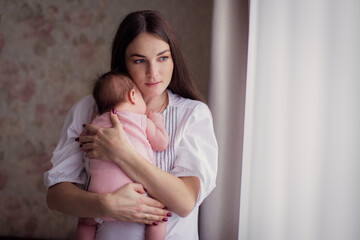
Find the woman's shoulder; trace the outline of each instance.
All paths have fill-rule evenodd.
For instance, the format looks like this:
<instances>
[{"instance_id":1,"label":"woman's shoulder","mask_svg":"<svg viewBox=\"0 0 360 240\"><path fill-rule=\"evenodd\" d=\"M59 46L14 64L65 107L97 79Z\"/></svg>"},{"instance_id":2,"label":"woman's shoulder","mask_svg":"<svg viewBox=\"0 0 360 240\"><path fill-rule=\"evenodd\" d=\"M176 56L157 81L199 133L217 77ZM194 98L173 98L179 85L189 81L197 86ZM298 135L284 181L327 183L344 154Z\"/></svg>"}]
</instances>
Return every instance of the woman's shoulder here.
<instances>
[{"instance_id":1,"label":"woman's shoulder","mask_svg":"<svg viewBox=\"0 0 360 240\"><path fill-rule=\"evenodd\" d=\"M83 97L72 107L93 107L95 103L95 101L92 95L87 95Z\"/></svg>"},{"instance_id":2,"label":"woman's shoulder","mask_svg":"<svg viewBox=\"0 0 360 240\"><path fill-rule=\"evenodd\" d=\"M65 125L68 124L75 124L81 126L85 123L90 121L91 119L92 114L97 111L97 107L96 106L95 101L92 95L88 95L83 97L77 102L73 105L68 114L65 121Z\"/></svg>"},{"instance_id":3,"label":"woman's shoulder","mask_svg":"<svg viewBox=\"0 0 360 240\"><path fill-rule=\"evenodd\" d=\"M168 90L169 98L169 104L170 106L179 108L185 110L208 111L209 111L208 105L203 102L196 100L185 98Z\"/></svg>"},{"instance_id":4,"label":"woman's shoulder","mask_svg":"<svg viewBox=\"0 0 360 240\"><path fill-rule=\"evenodd\" d=\"M92 95L89 95L82 97L78 102L74 104L70 111L75 112L87 112L91 111L92 113L95 109L96 111L96 106L95 101Z\"/></svg>"}]
</instances>

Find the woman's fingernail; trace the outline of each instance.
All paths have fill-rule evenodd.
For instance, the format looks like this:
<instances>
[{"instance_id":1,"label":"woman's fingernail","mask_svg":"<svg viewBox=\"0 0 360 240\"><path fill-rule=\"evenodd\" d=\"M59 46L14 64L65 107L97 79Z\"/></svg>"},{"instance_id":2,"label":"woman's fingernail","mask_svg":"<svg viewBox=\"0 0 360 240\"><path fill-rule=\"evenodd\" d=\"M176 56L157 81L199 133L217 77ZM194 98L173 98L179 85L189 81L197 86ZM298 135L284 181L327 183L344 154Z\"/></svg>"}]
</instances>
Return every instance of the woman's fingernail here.
<instances>
[{"instance_id":1,"label":"woman's fingernail","mask_svg":"<svg viewBox=\"0 0 360 240\"><path fill-rule=\"evenodd\" d=\"M117 112L117 111L114 107L112 110L113 115L114 114L118 113Z\"/></svg>"},{"instance_id":2,"label":"woman's fingernail","mask_svg":"<svg viewBox=\"0 0 360 240\"><path fill-rule=\"evenodd\" d=\"M162 209L167 210L168 210L166 206Z\"/></svg>"},{"instance_id":3,"label":"woman's fingernail","mask_svg":"<svg viewBox=\"0 0 360 240\"><path fill-rule=\"evenodd\" d=\"M159 224L157 222L153 222L153 225L157 226Z\"/></svg>"},{"instance_id":4,"label":"woman's fingernail","mask_svg":"<svg viewBox=\"0 0 360 240\"><path fill-rule=\"evenodd\" d=\"M171 211L170 213L169 211L167 214L168 217L171 217L172 215Z\"/></svg>"},{"instance_id":5,"label":"woman's fingernail","mask_svg":"<svg viewBox=\"0 0 360 240\"><path fill-rule=\"evenodd\" d=\"M163 218L162 221L167 222L169 220L167 218Z\"/></svg>"},{"instance_id":6,"label":"woman's fingernail","mask_svg":"<svg viewBox=\"0 0 360 240\"><path fill-rule=\"evenodd\" d=\"M79 142L79 137L78 137L74 139L76 140L75 141Z\"/></svg>"}]
</instances>

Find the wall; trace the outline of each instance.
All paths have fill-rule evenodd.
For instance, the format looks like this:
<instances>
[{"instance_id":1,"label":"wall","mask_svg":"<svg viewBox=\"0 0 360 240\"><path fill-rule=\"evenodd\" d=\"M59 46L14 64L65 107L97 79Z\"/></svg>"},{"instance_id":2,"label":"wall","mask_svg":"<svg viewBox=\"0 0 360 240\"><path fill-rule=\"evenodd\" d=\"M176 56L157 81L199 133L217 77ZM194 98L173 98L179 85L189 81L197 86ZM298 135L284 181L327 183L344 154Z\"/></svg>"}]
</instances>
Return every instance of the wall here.
<instances>
[{"instance_id":1,"label":"wall","mask_svg":"<svg viewBox=\"0 0 360 240\"><path fill-rule=\"evenodd\" d=\"M76 0L33 1L1 0L0 5L0 179L0 236L12 236L66 239L73 238L76 219L49 210L45 203L46 190L43 184L43 173L52 166L49 161L57 143L64 120L68 111L75 102L90 92L90 82L95 75L109 69L109 53L111 41L119 22L123 16L132 11L142 9L153 9L161 11L175 27L197 84L206 98L209 64L212 1L208 0L197 1L187 0L182 1L168 0L139 1L93 0L86 1Z\"/></svg>"}]
</instances>

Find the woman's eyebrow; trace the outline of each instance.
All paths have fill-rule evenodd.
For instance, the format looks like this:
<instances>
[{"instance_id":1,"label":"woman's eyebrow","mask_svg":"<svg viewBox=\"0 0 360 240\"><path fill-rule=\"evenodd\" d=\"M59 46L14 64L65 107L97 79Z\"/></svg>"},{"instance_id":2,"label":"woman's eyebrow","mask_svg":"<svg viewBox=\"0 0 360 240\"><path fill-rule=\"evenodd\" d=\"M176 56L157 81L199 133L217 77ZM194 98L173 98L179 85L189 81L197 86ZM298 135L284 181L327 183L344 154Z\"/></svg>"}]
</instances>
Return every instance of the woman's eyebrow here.
<instances>
[{"instance_id":1,"label":"woman's eyebrow","mask_svg":"<svg viewBox=\"0 0 360 240\"><path fill-rule=\"evenodd\" d=\"M133 53L135 54L132 54L128 57L134 57L147 58L145 56L137 53ZM167 49L163 51L162 51L155 55L158 56L159 56L167 52L171 52L169 51L171 50Z\"/></svg>"},{"instance_id":2,"label":"woman's eyebrow","mask_svg":"<svg viewBox=\"0 0 360 240\"><path fill-rule=\"evenodd\" d=\"M145 56L138 54L137 55L136 53L129 56L130 57L138 57L145 58Z\"/></svg>"},{"instance_id":3,"label":"woman's eyebrow","mask_svg":"<svg viewBox=\"0 0 360 240\"><path fill-rule=\"evenodd\" d=\"M157 54L157 56L159 56L167 52L171 52L169 51L171 50L167 49Z\"/></svg>"}]
</instances>

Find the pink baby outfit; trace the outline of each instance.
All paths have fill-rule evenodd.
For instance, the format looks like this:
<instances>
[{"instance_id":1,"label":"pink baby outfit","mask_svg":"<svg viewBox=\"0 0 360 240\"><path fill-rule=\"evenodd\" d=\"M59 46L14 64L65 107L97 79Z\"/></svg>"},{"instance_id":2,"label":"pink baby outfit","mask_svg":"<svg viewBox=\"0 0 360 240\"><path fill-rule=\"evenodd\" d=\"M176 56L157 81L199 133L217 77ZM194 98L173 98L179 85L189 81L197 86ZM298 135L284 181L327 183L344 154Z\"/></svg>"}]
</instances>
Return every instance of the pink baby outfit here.
<instances>
[{"instance_id":1,"label":"pink baby outfit","mask_svg":"<svg viewBox=\"0 0 360 240\"><path fill-rule=\"evenodd\" d=\"M91 180L87 191L99 193L107 193L112 192L128 183L133 182L115 163L96 159L90 159L90 170ZM146 130L146 115L124 111L119 111L117 114L123 126L128 141L132 147L146 159L152 162L153 156L153 151L149 142L147 139ZM113 127L110 118L110 113L104 113L93 120L92 124L102 127L108 128Z\"/></svg>"},{"instance_id":2,"label":"pink baby outfit","mask_svg":"<svg viewBox=\"0 0 360 240\"><path fill-rule=\"evenodd\" d=\"M128 183L132 183L133 182L115 163L98 159L90 159L90 174L91 178L88 190L89 192L102 193L108 193L116 190ZM133 148L146 159L151 162L153 158L153 151L146 135L146 115L127 111L118 111L117 114L124 129L128 141ZM145 225L140 223L118 222L111 218L103 217L102 220L98 219L96 220L99 221L106 220L101 224L106 224L114 226L119 234L119 239L145 239ZM100 227L96 232L96 224L88 219L80 219L77 230L77 239L94 239L96 234L96 239L107 239L107 232L103 232ZM146 239L165 239L166 227L162 222L159 226L146 226ZM110 113L108 112L95 118L92 122L92 124L100 127L109 128L113 126L110 117Z\"/></svg>"}]
</instances>

